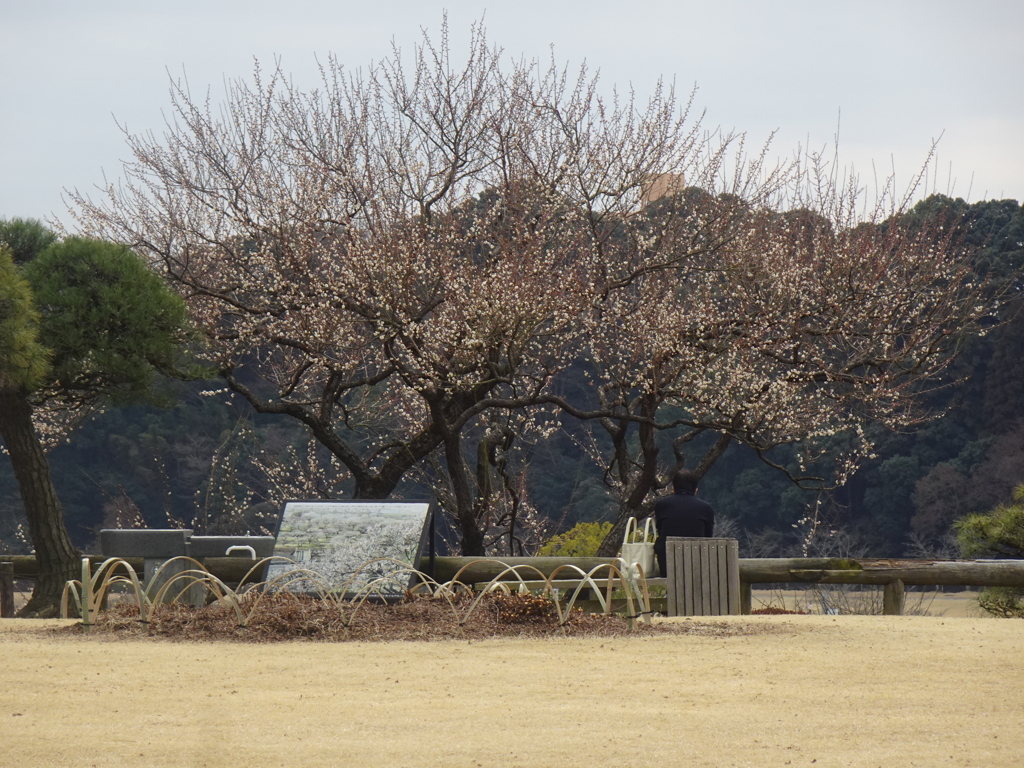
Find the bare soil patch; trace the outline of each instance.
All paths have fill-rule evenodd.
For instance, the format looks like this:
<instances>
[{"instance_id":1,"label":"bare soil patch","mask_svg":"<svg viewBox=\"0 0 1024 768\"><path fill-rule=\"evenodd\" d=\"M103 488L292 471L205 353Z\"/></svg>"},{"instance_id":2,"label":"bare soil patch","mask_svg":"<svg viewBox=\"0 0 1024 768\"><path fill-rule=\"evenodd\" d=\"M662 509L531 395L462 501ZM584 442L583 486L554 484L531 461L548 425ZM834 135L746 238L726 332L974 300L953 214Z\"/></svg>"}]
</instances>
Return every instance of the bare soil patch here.
<instances>
[{"instance_id":1,"label":"bare soil patch","mask_svg":"<svg viewBox=\"0 0 1024 768\"><path fill-rule=\"evenodd\" d=\"M227 603L217 603L201 608L175 604L159 607L148 623L141 622L137 605L118 605L101 613L97 624L87 630L77 623L54 631L70 634L104 635L124 639L143 637L193 641L277 642L307 640L327 642L483 640L496 638L587 637L615 637L630 634L693 634L729 636L748 632L755 628L715 622L652 623L636 620L631 628L625 617L572 611L567 622L561 624L554 604L548 598L532 595L494 593L483 595L475 606L473 595L460 594L451 600L440 597L410 597L396 604L336 603L284 592L260 597L253 592L240 604L244 615L253 610L240 627L237 612ZM756 631L772 630L767 626Z\"/></svg>"}]
</instances>

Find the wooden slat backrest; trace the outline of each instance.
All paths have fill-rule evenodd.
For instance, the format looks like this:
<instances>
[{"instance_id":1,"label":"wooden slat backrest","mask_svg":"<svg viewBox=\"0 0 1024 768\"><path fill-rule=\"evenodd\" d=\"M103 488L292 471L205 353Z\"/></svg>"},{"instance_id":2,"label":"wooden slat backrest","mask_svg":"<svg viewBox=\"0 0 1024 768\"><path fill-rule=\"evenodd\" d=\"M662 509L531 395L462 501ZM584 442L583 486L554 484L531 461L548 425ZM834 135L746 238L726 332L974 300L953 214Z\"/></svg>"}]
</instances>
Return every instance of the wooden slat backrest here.
<instances>
[{"instance_id":1,"label":"wooden slat backrest","mask_svg":"<svg viewBox=\"0 0 1024 768\"><path fill-rule=\"evenodd\" d=\"M666 555L669 615L682 615L686 616L739 614L740 610L740 588L738 564L738 542L733 539L684 538L669 537L666 542Z\"/></svg>"}]
</instances>

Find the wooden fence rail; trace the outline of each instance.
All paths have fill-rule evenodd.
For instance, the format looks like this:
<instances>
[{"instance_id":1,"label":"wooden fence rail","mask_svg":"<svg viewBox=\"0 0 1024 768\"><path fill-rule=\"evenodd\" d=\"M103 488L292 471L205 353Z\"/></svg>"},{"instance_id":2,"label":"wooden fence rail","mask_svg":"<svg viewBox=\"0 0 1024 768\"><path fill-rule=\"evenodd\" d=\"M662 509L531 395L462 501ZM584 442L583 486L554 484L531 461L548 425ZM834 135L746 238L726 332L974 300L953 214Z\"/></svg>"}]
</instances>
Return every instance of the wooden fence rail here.
<instances>
[{"instance_id":1,"label":"wooden fence rail","mask_svg":"<svg viewBox=\"0 0 1024 768\"><path fill-rule=\"evenodd\" d=\"M755 584L797 583L804 584L856 584L883 586L883 613L892 615L902 613L905 600L905 587L910 585L933 586L1003 586L1024 588L1024 560L967 560L799 558L739 558L741 613L749 613L751 609L751 587ZM501 571L499 567L472 557L436 557L435 576L439 581L448 580L465 567L460 578L465 583L487 582ZM522 557L500 559L509 565L525 565L549 575L560 565L575 564L587 571L599 564L614 562L613 558Z\"/></svg>"},{"instance_id":2,"label":"wooden fence rail","mask_svg":"<svg viewBox=\"0 0 1024 768\"><path fill-rule=\"evenodd\" d=\"M1024 586L1024 560L961 560L793 558L767 559L740 559L740 579L749 583L778 583L791 582L843 584L883 584L898 578L909 585L979 586Z\"/></svg>"},{"instance_id":3,"label":"wooden fence rail","mask_svg":"<svg viewBox=\"0 0 1024 768\"><path fill-rule=\"evenodd\" d=\"M905 587L909 585L938 586L1024 587L1024 560L950 560L882 559L774 558L751 559L740 559L741 609L744 614L751 610L751 585L757 584L779 583L880 585L884 587L883 614L898 615L902 613L905 601Z\"/></svg>"},{"instance_id":4,"label":"wooden fence rail","mask_svg":"<svg viewBox=\"0 0 1024 768\"><path fill-rule=\"evenodd\" d=\"M1024 588L1024 560L961 560L794 558L740 558L739 569L742 613L750 613L750 586L757 584L797 583L806 584L857 584L885 586L884 613L902 613L905 585L955 586L1003 586ZM460 580L467 584L487 582L499 574L503 568L492 561L476 557L435 557L434 578L441 582L448 581L461 571ZM574 565L587 572L601 564L614 562L614 558L516 557L498 559L507 564L529 566L547 577L562 565ZM225 582L237 582L256 562L246 557L206 558L206 567ZM5 556L1 559L13 563L13 578L34 578L38 569L34 556ZM143 558L126 559L140 573L143 567ZM523 579L535 579L535 572L523 570ZM96 566L106 558L89 556ZM425 557L420 570L427 570L429 562Z\"/></svg>"},{"instance_id":5,"label":"wooden fence rail","mask_svg":"<svg viewBox=\"0 0 1024 768\"><path fill-rule=\"evenodd\" d=\"M211 573L227 583L237 583L258 562L247 557L237 556L232 557L204 558L204 565ZM17 556L3 555L1 560L12 562L14 579L34 579L38 572L38 565L34 556ZM141 576L144 572L144 558L140 557L136 558L122 558ZM97 555L88 555L94 572L109 557Z\"/></svg>"}]
</instances>

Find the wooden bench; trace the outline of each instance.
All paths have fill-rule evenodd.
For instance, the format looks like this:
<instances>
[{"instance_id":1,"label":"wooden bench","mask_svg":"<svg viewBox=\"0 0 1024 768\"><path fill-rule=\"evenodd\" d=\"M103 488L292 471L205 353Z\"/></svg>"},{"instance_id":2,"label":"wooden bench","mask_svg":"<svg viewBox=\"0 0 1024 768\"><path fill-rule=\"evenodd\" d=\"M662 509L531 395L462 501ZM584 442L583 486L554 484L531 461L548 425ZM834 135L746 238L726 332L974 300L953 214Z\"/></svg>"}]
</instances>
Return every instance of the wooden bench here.
<instances>
[{"instance_id":1,"label":"wooden bench","mask_svg":"<svg viewBox=\"0 0 1024 768\"><path fill-rule=\"evenodd\" d=\"M666 537L666 576L668 597L667 604L668 616L698 616L737 615L741 613L741 585L739 571L738 543L737 539L715 538Z\"/></svg>"}]
</instances>

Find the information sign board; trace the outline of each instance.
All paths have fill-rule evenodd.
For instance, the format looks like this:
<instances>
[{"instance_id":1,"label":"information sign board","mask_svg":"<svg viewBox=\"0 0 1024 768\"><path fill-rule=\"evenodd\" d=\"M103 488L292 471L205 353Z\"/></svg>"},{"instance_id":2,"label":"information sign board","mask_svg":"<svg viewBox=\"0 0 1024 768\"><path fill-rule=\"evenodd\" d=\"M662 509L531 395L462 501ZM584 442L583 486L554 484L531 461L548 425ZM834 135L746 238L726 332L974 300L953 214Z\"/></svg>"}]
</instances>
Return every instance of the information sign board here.
<instances>
[{"instance_id":1,"label":"information sign board","mask_svg":"<svg viewBox=\"0 0 1024 768\"><path fill-rule=\"evenodd\" d=\"M428 543L431 506L430 501L388 500L295 500L284 503L274 554L288 558L295 563L273 562L266 577L271 581L285 572L301 568L313 571L330 589L338 589L355 576L351 590L376 579L391 575L405 567L413 567L423 555ZM402 594L413 583L411 574L400 574L379 586L384 593ZM315 590L313 581L300 581L288 588L299 591ZM380 562L366 565L381 557L400 562Z\"/></svg>"}]
</instances>

